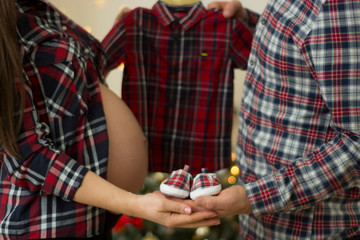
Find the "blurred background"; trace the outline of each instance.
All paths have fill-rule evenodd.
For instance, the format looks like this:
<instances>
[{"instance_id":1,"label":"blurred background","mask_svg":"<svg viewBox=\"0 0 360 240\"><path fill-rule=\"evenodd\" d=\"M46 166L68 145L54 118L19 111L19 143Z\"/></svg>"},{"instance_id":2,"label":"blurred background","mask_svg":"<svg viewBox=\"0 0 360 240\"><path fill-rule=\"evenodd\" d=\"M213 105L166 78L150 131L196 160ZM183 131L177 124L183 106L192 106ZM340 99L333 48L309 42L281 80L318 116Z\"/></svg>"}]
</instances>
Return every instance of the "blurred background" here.
<instances>
[{"instance_id":1,"label":"blurred background","mask_svg":"<svg viewBox=\"0 0 360 240\"><path fill-rule=\"evenodd\" d=\"M178 239L203 240L207 239L212 240L238 240L238 231L237 218L233 217L222 219L220 226L194 229L170 229L151 222L140 219L123 216L113 230L113 240L158 240L163 239L176 240ZM131 9L139 7L151 8L158 0L77 0L48 0L78 24L84 28L99 40L101 41L112 27L116 16L121 10L125 6ZM245 76L245 71L239 70L235 70L234 88L234 110L233 133L233 148L234 148L237 130L237 124L243 84ZM155 172L149 173L141 193L151 192L157 190L161 181L167 177L166 173ZM121 89L123 68L119 67L108 75L107 82L110 88L121 97ZM236 183L236 177L238 173L238 169L235 165L230 169L226 169L217 173L224 188ZM261 14L268 0L241 0L243 6ZM206 6L212 0L203 0L202 3ZM233 161L236 157L233 153Z\"/></svg>"}]
</instances>

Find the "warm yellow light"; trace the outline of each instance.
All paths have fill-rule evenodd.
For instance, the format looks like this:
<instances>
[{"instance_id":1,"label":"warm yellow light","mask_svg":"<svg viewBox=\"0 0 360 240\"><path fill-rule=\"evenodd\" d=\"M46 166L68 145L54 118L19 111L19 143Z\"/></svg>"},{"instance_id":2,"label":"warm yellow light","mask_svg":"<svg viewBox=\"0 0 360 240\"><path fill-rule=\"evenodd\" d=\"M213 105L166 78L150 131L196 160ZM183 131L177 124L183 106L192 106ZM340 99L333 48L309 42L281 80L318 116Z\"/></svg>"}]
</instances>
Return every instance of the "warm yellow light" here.
<instances>
[{"instance_id":1,"label":"warm yellow light","mask_svg":"<svg viewBox=\"0 0 360 240\"><path fill-rule=\"evenodd\" d=\"M235 166L231 167L231 170L230 171L232 175L237 176L238 175L240 170L239 171L239 167Z\"/></svg>"},{"instance_id":2,"label":"warm yellow light","mask_svg":"<svg viewBox=\"0 0 360 240\"><path fill-rule=\"evenodd\" d=\"M237 180L236 177L232 176L231 175L228 179L228 183L232 185L236 183Z\"/></svg>"},{"instance_id":3,"label":"warm yellow light","mask_svg":"<svg viewBox=\"0 0 360 240\"><path fill-rule=\"evenodd\" d=\"M103 6L105 4L105 0L94 0L94 3L99 6Z\"/></svg>"},{"instance_id":4,"label":"warm yellow light","mask_svg":"<svg viewBox=\"0 0 360 240\"><path fill-rule=\"evenodd\" d=\"M163 181L167 176L165 173L160 172L156 172L152 174L153 179L154 179L159 183Z\"/></svg>"},{"instance_id":5,"label":"warm yellow light","mask_svg":"<svg viewBox=\"0 0 360 240\"><path fill-rule=\"evenodd\" d=\"M85 26L84 28L87 32L91 33L92 32L92 28L89 26Z\"/></svg>"},{"instance_id":6,"label":"warm yellow light","mask_svg":"<svg viewBox=\"0 0 360 240\"><path fill-rule=\"evenodd\" d=\"M122 71L123 71L125 67L124 63L121 63L118 67L119 70Z\"/></svg>"},{"instance_id":7,"label":"warm yellow light","mask_svg":"<svg viewBox=\"0 0 360 240\"><path fill-rule=\"evenodd\" d=\"M208 227L200 227L196 229L196 235L202 238L204 238L209 235L210 231L210 228Z\"/></svg>"},{"instance_id":8,"label":"warm yellow light","mask_svg":"<svg viewBox=\"0 0 360 240\"><path fill-rule=\"evenodd\" d=\"M233 152L231 158L232 156L232 160L233 162L236 161L236 154L234 153Z\"/></svg>"}]
</instances>

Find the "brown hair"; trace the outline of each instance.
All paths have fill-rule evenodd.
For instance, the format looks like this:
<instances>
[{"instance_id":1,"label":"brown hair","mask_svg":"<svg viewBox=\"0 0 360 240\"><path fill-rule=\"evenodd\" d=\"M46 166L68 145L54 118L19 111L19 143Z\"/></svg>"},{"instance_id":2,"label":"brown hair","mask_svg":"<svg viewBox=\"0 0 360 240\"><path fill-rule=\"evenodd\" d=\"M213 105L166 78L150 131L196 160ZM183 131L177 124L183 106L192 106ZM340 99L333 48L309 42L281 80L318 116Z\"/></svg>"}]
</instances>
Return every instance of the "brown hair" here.
<instances>
[{"instance_id":1,"label":"brown hair","mask_svg":"<svg viewBox=\"0 0 360 240\"><path fill-rule=\"evenodd\" d=\"M22 70L22 64L20 56L20 49L17 43L17 33L16 6L15 4L16 0L1 0L0 3L0 92L0 143L9 154L19 157L19 149L16 140L17 135L20 128L20 123L22 119L23 105L24 98L23 95ZM15 112L19 111L20 115L15 116Z\"/></svg>"}]
</instances>

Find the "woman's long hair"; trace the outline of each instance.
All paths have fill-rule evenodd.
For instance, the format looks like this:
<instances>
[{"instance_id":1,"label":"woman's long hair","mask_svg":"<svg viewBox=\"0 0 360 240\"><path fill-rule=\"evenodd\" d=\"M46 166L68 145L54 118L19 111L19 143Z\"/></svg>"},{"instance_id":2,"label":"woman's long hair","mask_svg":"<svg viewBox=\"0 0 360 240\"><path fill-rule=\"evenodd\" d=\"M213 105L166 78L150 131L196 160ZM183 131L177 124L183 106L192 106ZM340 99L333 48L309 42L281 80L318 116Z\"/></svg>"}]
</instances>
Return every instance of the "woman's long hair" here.
<instances>
[{"instance_id":1,"label":"woman's long hair","mask_svg":"<svg viewBox=\"0 0 360 240\"><path fill-rule=\"evenodd\" d=\"M17 43L17 31L16 8L16 0L0 0L0 143L5 149L7 153L19 157L19 149L16 140L22 118L23 106L23 99L22 64L20 54L20 49ZM20 115L15 115L16 112L20 112Z\"/></svg>"}]
</instances>

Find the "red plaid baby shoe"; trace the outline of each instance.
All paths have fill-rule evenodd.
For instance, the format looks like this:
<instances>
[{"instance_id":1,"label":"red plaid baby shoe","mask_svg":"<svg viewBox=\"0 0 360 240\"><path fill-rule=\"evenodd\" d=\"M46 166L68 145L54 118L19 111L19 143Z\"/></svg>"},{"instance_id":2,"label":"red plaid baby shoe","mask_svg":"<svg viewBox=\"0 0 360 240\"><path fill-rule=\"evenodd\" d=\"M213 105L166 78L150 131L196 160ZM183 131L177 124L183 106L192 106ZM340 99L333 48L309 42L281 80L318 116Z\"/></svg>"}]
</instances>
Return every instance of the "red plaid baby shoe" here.
<instances>
[{"instance_id":1,"label":"red plaid baby shoe","mask_svg":"<svg viewBox=\"0 0 360 240\"><path fill-rule=\"evenodd\" d=\"M202 168L202 173L197 174L193 181L193 185L192 185L190 194L190 198L194 200L195 198L199 196L210 195L214 195L218 194L221 190L222 189L221 184L215 173L208 173L207 169L206 168Z\"/></svg>"},{"instance_id":2,"label":"red plaid baby shoe","mask_svg":"<svg viewBox=\"0 0 360 240\"><path fill-rule=\"evenodd\" d=\"M165 194L169 196L180 198L187 198L189 195L192 181L192 177L190 173L188 171L190 166L186 165L185 164L184 169L180 169L172 172L160 185L160 191Z\"/></svg>"}]
</instances>

